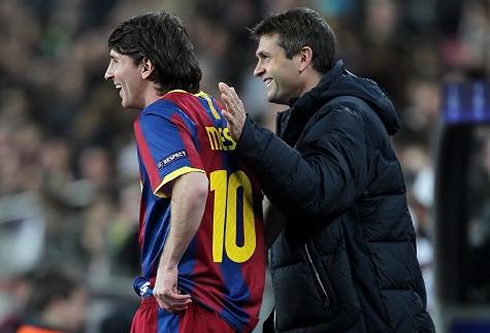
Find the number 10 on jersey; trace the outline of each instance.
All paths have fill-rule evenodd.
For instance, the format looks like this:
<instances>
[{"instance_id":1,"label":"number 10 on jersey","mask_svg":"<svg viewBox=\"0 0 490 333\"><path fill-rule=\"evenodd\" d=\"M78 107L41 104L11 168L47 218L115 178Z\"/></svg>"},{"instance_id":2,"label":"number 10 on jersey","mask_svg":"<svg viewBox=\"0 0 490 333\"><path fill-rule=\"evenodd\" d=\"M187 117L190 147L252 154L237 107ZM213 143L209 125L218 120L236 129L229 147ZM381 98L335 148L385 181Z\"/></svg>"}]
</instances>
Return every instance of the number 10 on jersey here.
<instances>
[{"instance_id":1,"label":"number 10 on jersey","mask_svg":"<svg viewBox=\"0 0 490 333\"><path fill-rule=\"evenodd\" d=\"M230 260L237 263L242 263L251 258L256 248L256 236L253 207L252 186L250 181L246 174L241 170L233 172L228 178L227 170L218 170L210 173L210 190L214 192L213 238L212 254L214 262L223 262L223 253L225 253ZM237 213L241 207L243 226L243 243L240 247L237 243ZM238 194L240 187L243 193L241 201Z\"/></svg>"}]
</instances>

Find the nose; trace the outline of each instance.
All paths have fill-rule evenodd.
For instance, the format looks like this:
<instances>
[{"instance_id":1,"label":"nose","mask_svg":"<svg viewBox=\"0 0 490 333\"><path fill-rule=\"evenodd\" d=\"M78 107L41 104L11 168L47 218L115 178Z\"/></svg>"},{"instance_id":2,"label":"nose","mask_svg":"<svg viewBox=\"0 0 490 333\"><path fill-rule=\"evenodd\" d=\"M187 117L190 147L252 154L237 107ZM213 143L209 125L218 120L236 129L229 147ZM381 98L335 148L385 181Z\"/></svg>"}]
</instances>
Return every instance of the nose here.
<instances>
[{"instance_id":1,"label":"nose","mask_svg":"<svg viewBox=\"0 0 490 333\"><path fill-rule=\"evenodd\" d=\"M114 78L114 76L112 72L111 66L109 65L104 75L104 79L106 80L110 80Z\"/></svg>"},{"instance_id":2,"label":"nose","mask_svg":"<svg viewBox=\"0 0 490 333\"><path fill-rule=\"evenodd\" d=\"M265 71L264 67L261 62L260 60L258 61L253 73L254 75L259 77L263 75Z\"/></svg>"}]
</instances>

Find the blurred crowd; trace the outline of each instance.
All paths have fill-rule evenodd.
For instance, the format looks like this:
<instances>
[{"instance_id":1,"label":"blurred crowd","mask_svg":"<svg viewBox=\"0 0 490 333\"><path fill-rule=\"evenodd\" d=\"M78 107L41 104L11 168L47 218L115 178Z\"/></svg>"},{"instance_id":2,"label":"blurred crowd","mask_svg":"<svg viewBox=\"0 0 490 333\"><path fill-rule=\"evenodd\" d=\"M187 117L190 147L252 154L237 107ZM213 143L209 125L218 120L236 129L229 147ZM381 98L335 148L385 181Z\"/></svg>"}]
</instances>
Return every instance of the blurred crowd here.
<instances>
[{"instance_id":1,"label":"blurred crowd","mask_svg":"<svg viewBox=\"0 0 490 333\"><path fill-rule=\"evenodd\" d=\"M267 103L261 81L253 77L255 42L249 38L248 29L269 13L297 6L309 6L325 16L337 35L338 57L343 59L348 69L360 76L370 77L382 85L393 100L402 120L402 130L393 140L405 174L410 205L419 235L419 256L429 292L429 310L433 310L432 248L434 152L440 120L441 92L445 81L490 77L490 0L240 0L194 0L190 1L168 0L1 0L0 5L0 104L0 268L0 324L12 308L12 299L19 301L14 286L30 272L48 264L66 268L87 282L90 299L103 299L107 304L122 297L137 301L131 293L131 278L138 273L137 219L140 190L131 122L138 112L123 109L112 84L102 79L108 60L107 38L111 30L121 21L141 12L165 9L182 17L194 43L203 72L201 89L218 97L217 82L223 81L235 86L253 119L273 129L275 112L281 109ZM90 328L89 317L80 331L102 332L102 328Z\"/></svg>"}]
</instances>

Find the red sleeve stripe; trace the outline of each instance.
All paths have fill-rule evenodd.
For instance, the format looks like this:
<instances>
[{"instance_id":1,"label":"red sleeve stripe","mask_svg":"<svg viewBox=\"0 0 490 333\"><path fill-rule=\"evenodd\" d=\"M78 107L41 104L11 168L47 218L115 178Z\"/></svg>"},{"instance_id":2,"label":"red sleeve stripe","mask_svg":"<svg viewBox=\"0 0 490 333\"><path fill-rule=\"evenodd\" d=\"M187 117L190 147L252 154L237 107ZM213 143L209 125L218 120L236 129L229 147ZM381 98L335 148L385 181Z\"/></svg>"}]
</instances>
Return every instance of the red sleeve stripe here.
<instances>
[{"instance_id":1,"label":"red sleeve stripe","mask_svg":"<svg viewBox=\"0 0 490 333\"><path fill-rule=\"evenodd\" d=\"M146 218L146 202L143 201L145 200L140 200L139 224L139 233L138 237L140 249L143 249L145 244L144 243L144 237L146 226L145 222ZM140 260L141 258L141 252L140 254Z\"/></svg>"},{"instance_id":2,"label":"red sleeve stripe","mask_svg":"<svg viewBox=\"0 0 490 333\"><path fill-rule=\"evenodd\" d=\"M137 117L134 123L134 130L137 144L140 154L142 160L149 177L152 189L153 190L157 188L160 183L160 179L156 165L154 161L146 140L145 139L144 135L140 126L140 119L141 118Z\"/></svg>"},{"instance_id":3,"label":"red sleeve stripe","mask_svg":"<svg viewBox=\"0 0 490 333\"><path fill-rule=\"evenodd\" d=\"M191 168L201 169L204 170L203 166L195 145L191 138L191 135L181 132L181 138L188 156ZM180 128L184 128L188 131L186 124L183 120L177 113L172 116L172 121Z\"/></svg>"}]
</instances>

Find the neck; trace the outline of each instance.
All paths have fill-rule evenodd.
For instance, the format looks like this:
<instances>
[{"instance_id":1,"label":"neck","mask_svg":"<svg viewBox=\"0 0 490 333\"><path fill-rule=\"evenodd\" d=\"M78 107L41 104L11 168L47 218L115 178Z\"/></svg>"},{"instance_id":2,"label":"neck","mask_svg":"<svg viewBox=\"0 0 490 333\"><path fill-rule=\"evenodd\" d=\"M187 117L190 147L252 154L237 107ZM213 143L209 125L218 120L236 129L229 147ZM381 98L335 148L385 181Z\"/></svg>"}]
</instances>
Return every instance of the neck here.
<instances>
[{"instance_id":1,"label":"neck","mask_svg":"<svg viewBox=\"0 0 490 333\"><path fill-rule=\"evenodd\" d=\"M142 102L145 108L149 105L153 103L157 100L161 98L161 97L158 93L157 86L155 83L151 82L148 83L150 84L146 87L142 96Z\"/></svg>"},{"instance_id":2,"label":"neck","mask_svg":"<svg viewBox=\"0 0 490 333\"><path fill-rule=\"evenodd\" d=\"M301 74L304 75L304 82L303 87L299 96L297 97L300 97L311 90L318 85L322 78L322 75L313 69L309 68L304 72Z\"/></svg>"}]
</instances>

